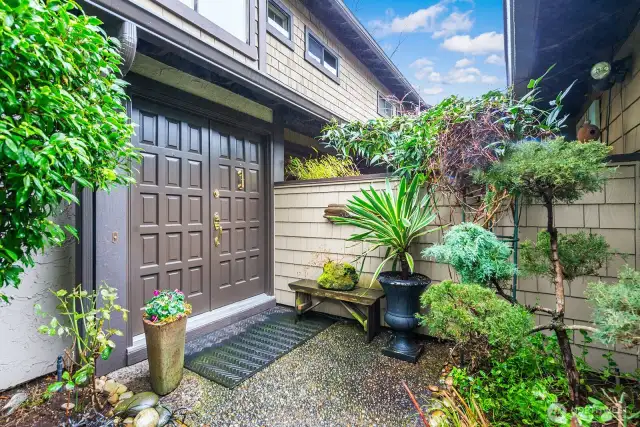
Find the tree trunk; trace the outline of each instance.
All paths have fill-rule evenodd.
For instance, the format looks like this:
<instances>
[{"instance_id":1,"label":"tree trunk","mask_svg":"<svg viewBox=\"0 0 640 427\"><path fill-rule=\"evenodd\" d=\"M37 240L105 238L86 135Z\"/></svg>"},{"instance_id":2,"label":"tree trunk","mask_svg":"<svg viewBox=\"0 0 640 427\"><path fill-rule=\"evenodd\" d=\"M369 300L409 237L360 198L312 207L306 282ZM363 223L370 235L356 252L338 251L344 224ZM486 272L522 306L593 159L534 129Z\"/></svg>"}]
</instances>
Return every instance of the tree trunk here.
<instances>
[{"instance_id":1,"label":"tree trunk","mask_svg":"<svg viewBox=\"0 0 640 427\"><path fill-rule=\"evenodd\" d=\"M408 262L407 262L405 253L401 253L399 256L400 260L401 270L401 279L404 280L408 280L410 276L410 270Z\"/></svg>"},{"instance_id":2,"label":"tree trunk","mask_svg":"<svg viewBox=\"0 0 640 427\"><path fill-rule=\"evenodd\" d=\"M581 392L580 383L580 376L575 363L568 335L564 327L565 296L564 289L564 276L562 266L559 259L558 248L558 233L553 222L553 209L552 198L548 197L545 201L548 219L547 230L550 236L550 258L555 274L553 281L555 288L556 305L552 323L553 323L562 356L565 373L568 381L570 397L573 406L582 404L584 400Z\"/></svg>"}]
</instances>

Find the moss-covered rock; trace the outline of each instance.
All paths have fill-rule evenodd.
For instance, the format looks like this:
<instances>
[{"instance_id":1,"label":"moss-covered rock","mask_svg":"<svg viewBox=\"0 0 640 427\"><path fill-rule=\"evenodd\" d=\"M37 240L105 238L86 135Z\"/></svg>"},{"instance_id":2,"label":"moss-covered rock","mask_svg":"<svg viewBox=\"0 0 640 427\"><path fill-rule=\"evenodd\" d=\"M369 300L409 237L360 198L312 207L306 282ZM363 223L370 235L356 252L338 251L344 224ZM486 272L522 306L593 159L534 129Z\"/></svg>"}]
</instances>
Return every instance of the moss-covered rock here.
<instances>
[{"instance_id":1,"label":"moss-covered rock","mask_svg":"<svg viewBox=\"0 0 640 427\"><path fill-rule=\"evenodd\" d=\"M359 278L355 268L351 265L347 263L340 263L331 261L327 261L323 267L323 272L318 279L318 283L320 287L327 289L346 291L354 289L358 282Z\"/></svg>"}]
</instances>

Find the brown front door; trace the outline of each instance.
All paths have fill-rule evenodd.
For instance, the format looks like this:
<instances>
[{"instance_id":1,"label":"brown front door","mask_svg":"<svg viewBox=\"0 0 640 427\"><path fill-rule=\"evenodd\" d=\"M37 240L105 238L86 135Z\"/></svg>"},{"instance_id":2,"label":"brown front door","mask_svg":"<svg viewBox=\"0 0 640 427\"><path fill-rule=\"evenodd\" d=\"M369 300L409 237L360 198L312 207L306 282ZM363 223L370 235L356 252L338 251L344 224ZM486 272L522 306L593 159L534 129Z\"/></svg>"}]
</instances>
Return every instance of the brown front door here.
<instances>
[{"instance_id":1,"label":"brown front door","mask_svg":"<svg viewBox=\"0 0 640 427\"><path fill-rule=\"evenodd\" d=\"M245 133L220 126L212 125L211 134L211 179L213 195L212 212L214 219L219 218L220 227L212 229L214 245L211 253L212 261L212 280L211 303L213 309L260 294L264 291L264 278L265 264L264 247L265 215L263 203L264 183L264 167L262 146L258 137Z\"/></svg>"},{"instance_id":2,"label":"brown front door","mask_svg":"<svg viewBox=\"0 0 640 427\"><path fill-rule=\"evenodd\" d=\"M265 264L264 248L265 232L263 199L264 187L264 156L259 138L236 130L223 128L204 118L136 99L133 104L132 121L138 125L132 142L141 149L142 161L135 174L136 182L131 191L131 281L129 294L133 336L143 333L141 318L138 312L156 289L180 289L185 293L196 315L264 292ZM221 238L217 247L215 237Z\"/></svg>"}]
</instances>

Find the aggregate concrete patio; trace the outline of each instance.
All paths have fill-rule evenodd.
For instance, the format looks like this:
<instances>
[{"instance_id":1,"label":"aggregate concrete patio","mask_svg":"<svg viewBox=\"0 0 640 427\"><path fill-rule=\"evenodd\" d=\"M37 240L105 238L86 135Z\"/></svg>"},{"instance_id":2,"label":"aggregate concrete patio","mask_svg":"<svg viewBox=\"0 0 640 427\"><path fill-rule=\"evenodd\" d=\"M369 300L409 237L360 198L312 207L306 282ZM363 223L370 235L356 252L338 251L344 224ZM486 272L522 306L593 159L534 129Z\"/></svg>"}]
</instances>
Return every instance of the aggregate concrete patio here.
<instances>
[{"instance_id":1,"label":"aggregate concrete patio","mask_svg":"<svg viewBox=\"0 0 640 427\"><path fill-rule=\"evenodd\" d=\"M185 407L191 410L190 425L233 426L410 426L419 425L415 411L401 383L405 381L422 404L429 395L428 385L438 383L440 372L447 359L449 349L446 344L429 341L419 362L414 365L383 356L380 351L390 337L390 332L385 330L369 344L365 344L362 330L354 322L339 321L232 390L226 388L185 369L183 380L178 389L160 400L174 409ZM143 362L112 373L109 377L123 383L136 392L150 390L147 362ZM216 332L223 339L254 323L261 314ZM288 310L281 307L272 310Z\"/></svg>"}]
</instances>

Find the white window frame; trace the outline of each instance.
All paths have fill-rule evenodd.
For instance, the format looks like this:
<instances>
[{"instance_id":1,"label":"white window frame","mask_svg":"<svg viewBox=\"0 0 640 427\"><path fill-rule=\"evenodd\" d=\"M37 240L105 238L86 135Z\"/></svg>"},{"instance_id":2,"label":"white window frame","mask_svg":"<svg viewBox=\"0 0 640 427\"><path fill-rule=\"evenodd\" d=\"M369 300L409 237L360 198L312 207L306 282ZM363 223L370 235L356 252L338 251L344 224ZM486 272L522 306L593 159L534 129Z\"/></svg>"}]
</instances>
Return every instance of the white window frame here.
<instances>
[{"instance_id":1,"label":"white window frame","mask_svg":"<svg viewBox=\"0 0 640 427\"><path fill-rule=\"evenodd\" d=\"M294 16L290 9L279 0L267 0L266 26L267 32L273 36L290 49L294 51L293 31L294 33ZM276 9L276 11L288 18L289 24L289 30L287 35L286 30L269 18L269 9Z\"/></svg>"},{"instance_id":2,"label":"white window frame","mask_svg":"<svg viewBox=\"0 0 640 427\"><path fill-rule=\"evenodd\" d=\"M382 93L378 92L377 103L377 111L380 116L387 117L392 117L397 115L396 107L393 103L386 99L386 98ZM389 105L391 110L391 114L388 114L388 109L382 107L385 103Z\"/></svg>"}]
</instances>

